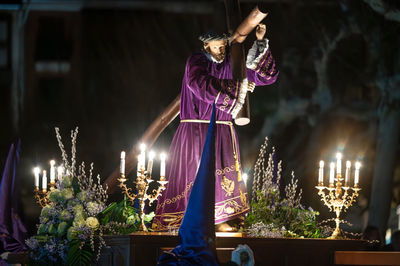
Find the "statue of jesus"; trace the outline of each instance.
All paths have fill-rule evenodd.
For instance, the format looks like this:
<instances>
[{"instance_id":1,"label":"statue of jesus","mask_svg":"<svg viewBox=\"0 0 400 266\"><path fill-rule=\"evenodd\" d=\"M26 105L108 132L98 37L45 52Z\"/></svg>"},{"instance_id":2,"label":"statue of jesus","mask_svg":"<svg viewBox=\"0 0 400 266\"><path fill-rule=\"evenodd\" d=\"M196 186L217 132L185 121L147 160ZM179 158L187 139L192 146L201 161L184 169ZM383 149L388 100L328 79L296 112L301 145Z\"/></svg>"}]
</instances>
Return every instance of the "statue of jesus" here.
<instances>
[{"instance_id":1,"label":"statue of jesus","mask_svg":"<svg viewBox=\"0 0 400 266\"><path fill-rule=\"evenodd\" d=\"M218 230L228 231L233 229L225 222L241 217L249 211L249 203L245 185L241 177L241 169L238 140L232 121L241 109L248 91L253 91L254 87L272 84L277 80L278 72L267 39L265 38L266 28L265 24L259 24L256 29L256 40L247 55L246 66L247 79L241 80L232 80L228 35L209 32L199 37L203 43L204 51L190 55L187 61L182 83L180 107L180 124L173 138L169 151L169 161L167 165L166 177L169 182L166 189L159 198L153 225L153 229L162 231L178 229L181 223L200 161L203 146L205 141L209 120L211 116L213 104L216 105L216 132L215 147L216 157L215 222Z\"/></svg>"}]
</instances>

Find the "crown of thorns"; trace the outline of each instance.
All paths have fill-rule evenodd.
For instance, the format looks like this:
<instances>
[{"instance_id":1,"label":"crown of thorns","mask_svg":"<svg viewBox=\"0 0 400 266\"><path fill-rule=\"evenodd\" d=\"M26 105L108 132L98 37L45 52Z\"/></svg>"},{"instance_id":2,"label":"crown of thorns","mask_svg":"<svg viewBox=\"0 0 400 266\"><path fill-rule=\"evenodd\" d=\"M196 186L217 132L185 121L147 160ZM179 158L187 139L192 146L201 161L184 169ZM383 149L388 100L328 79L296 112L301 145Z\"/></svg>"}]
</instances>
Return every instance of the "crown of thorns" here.
<instances>
[{"instance_id":1,"label":"crown of thorns","mask_svg":"<svg viewBox=\"0 0 400 266\"><path fill-rule=\"evenodd\" d=\"M199 40L203 42L217 41L224 40L229 40L230 36L230 34L222 33L218 33L213 30L211 30L206 33L200 36L199 35Z\"/></svg>"}]
</instances>

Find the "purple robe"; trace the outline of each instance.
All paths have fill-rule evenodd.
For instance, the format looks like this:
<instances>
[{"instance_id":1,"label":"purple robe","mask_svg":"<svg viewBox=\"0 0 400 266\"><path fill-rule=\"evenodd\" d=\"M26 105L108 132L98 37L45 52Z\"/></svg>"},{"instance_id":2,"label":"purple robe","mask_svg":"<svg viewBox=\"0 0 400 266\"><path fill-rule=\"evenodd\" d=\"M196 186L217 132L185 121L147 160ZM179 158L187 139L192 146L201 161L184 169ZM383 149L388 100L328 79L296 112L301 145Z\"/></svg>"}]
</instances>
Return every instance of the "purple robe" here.
<instances>
[{"instance_id":1,"label":"purple robe","mask_svg":"<svg viewBox=\"0 0 400 266\"><path fill-rule=\"evenodd\" d=\"M159 197L152 229L163 230L176 229L180 226L199 165L203 146L205 142L209 119L210 119L214 101L216 105L216 130L215 147L216 158L215 217L215 224L221 223L238 217L249 211L249 204L245 185L237 171L241 171L238 142L237 136L232 124L232 111L238 104L241 83L232 79L229 52L223 62L217 63L213 61L204 53L194 53L188 58L182 84L180 108L180 117L181 121L170 146L166 172L166 177L169 182L163 194ZM253 44L252 53L254 58L252 68L247 70L247 79L259 85L268 85L274 83L278 75L274 60L268 47L261 54Z\"/></svg>"}]
</instances>

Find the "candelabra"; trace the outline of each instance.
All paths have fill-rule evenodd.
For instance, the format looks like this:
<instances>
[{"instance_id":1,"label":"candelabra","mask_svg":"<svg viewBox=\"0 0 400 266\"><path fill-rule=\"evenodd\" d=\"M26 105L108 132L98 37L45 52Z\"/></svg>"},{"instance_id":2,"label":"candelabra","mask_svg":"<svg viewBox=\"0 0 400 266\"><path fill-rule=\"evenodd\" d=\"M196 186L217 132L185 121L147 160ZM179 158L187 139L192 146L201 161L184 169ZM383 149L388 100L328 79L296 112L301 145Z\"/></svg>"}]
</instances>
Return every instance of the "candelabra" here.
<instances>
[{"instance_id":1,"label":"candelabra","mask_svg":"<svg viewBox=\"0 0 400 266\"><path fill-rule=\"evenodd\" d=\"M35 187L34 193L34 197L36 201L42 208L44 207L50 202L48 197L49 191L53 190L55 188L55 184L56 183L52 182L50 184L50 190L48 190L45 188L41 190L40 190L38 186Z\"/></svg>"},{"instance_id":2,"label":"candelabra","mask_svg":"<svg viewBox=\"0 0 400 266\"><path fill-rule=\"evenodd\" d=\"M149 185L154 181L156 181L152 179L152 169L153 159L154 155L150 155L150 159L146 171L145 166L145 160L144 147L141 146L142 152L139 156L137 173L137 177L135 182L136 194L126 184L127 179L125 177L125 152L121 152L121 169L119 181L123 192L134 205L135 200L138 199L139 205L139 215L141 220L139 227L139 231L148 231L144 223L144 214L145 201L148 201L150 206L160 195L162 191L166 189L165 185L169 182L165 180L165 155L161 155L161 167L160 180L156 182L159 184L158 189L153 189L151 193L148 193Z\"/></svg>"},{"instance_id":3,"label":"candelabra","mask_svg":"<svg viewBox=\"0 0 400 266\"><path fill-rule=\"evenodd\" d=\"M341 174L341 155L339 152L337 155L337 165L336 178L334 178L335 174L335 163L332 162L330 165L330 171L329 186L324 186L323 181L323 171L324 163L322 160L320 163L319 179L318 186L315 187L318 189L318 194L321 198L324 203L329 209L331 211L335 212L336 216L335 221L336 225L335 229L329 239L337 239L341 238L340 229L340 224L344 222L340 219L341 211L345 212L355 201L358 196L358 192L362 189L358 185L360 163L357 161L354 178L354 185L352 188L349 184L349 179L351 162L347 161L346 168L346 174L344 179Z\"/></svg>"},{"instance_id":4,"label":"candelabra","mask_svg":"<svg viewBox=\"0 0 400 266\"><path fill-rule=\"evenodd\" d=\"M133 193L132 189L127 187L126 183L125 185L126 179L123 174L118 180L119 182L124 194L128 197L130 201L134 204L135 199L138 199L139 203L139 214L141 221L139 228L139 231L147 231L147 228L144 223L144 218L145 212L144 214L145 201L148 200L150 205L160 196L162 191L166 188L165 186L169 181L162 180L156 181L160 184L157 189L153 189L152 193L148 194L148 190L150 183L154 181L148 173L148 172L143 169L141 169L137 176L136 182L136 187L137 193Z\"/></svg>"},{"instance_id":5,"label":"candelabra","mask_svg":"<svg viewBox=\"0 0 400 266\"><path fill-rule=\"evenodd\" d=\"M55 187L55 161L51 159L50 164L50 188L51 189L47 190L48 185L47 180L47 171L43 169L42 182L42 190L39 189L40 177L40 168L36 166L33 170L35 179L35 184L34 197L37 203L42 207L46 206L49 202L49 198L48 197L49 191L53 190ZM62 176L63 170L64 169L60 166L58 170L58 176L59 180Z\"/></svg>"}]
</instances>

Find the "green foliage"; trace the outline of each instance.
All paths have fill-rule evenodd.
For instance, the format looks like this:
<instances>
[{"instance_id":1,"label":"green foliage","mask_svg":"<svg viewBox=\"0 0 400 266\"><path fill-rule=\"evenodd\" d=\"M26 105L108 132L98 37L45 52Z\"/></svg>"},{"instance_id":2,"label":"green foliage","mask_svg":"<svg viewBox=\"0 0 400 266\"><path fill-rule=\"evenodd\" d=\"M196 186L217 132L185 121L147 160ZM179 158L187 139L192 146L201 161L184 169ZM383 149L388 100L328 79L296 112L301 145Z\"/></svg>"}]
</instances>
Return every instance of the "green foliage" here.
<instances>
[{"instance_id":1,"label":"green foliage","mask_svg":"<svg viewBox=\"0 0 400 266\"><path fill-rule=\"evenodd\" d=\"M321 232L316 223L316 217L319 213L310 209L304 209L301 205L297 206L291 206L286 199L280 199L278 193L272 193L271 197L261 197L261 201L251 203L251 211L246 218L245 225L248 228L257 223L261 222L266 225L272 224L275 229L279 230L283 229L285 237L296 237L317 238L322 237ZM261 196L262 193L258 190L257 194Z\"/></svg>"},{"instance_id":2,"label":"green foliage","mask_svg":"<svg viewBox=\"0 0 400 266\"><path fill-rule=\"evenodd\" d=\"M138 228L140 222L140 218L137 209L133 207L128 204L126 199L118 203L113 202L105 209L99 214L100 222L103 225L107 225L111 223L114 224L112 230L106 228L105 233L111 233L128 234L136 231ZM120 226L121 222L124 225Z\"/></svg>"},{"instance_id":3,"label":"green foliage","mask_svg":"<svg viewBox=\"0 0 400 266\"><path fill-rule=\"evenodd\" d=\"M73 266L76 265L82 266L85 265L91 265L93 260L93 252L90 247L90 245L77 239L73 239L69 244L69 249L67 257L67 265Z\"/></svg>"},{"instance_id":4,"label":"green foliage","mask_svg":"<svg viewBox=\"0 0 400 266\"><path fill-rule=\"evenodd\" d=\"M285 193L281 193L279 184L281 179L281 161L277 165L277 170L274 161L274 155L276 149L272 148L272 152L267 156L267 142L267 137L261 148L254 170L254 176L252 196L251 209L245 220L245 226L246 230L250 236L261 237L297 237L318 238L327 236L318 226L316 221L316 217L319 213L310 209L306 209L300 204L302 191L297 189L297 182L293 172L289 183L284 188Z\"/></svg>"}]
</instances>

